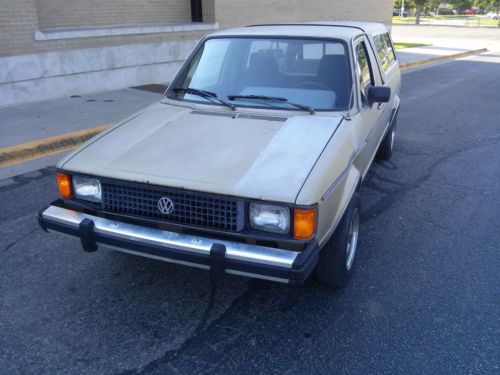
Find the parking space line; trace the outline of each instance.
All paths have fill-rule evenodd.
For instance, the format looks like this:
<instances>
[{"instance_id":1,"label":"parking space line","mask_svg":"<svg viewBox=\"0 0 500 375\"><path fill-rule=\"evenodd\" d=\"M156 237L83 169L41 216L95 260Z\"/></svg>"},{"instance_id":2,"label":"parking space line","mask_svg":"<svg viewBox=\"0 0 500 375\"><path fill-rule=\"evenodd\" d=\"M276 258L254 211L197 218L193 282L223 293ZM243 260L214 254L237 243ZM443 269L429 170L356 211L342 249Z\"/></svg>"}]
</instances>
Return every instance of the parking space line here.
<instances>
[{"instance_id":1,"label":"parking space line","mask_svg":"<svg viewBox=\"0 0 500 375\"><path fill-rule=\"evenodd\" d=\"M50 137L30 142L2 148L0 148L0 167L4 167L55 154L70 150L80 145L89 139L112 126L107 124L96 127L55 136Z\"/></svg>"}]
</instances>

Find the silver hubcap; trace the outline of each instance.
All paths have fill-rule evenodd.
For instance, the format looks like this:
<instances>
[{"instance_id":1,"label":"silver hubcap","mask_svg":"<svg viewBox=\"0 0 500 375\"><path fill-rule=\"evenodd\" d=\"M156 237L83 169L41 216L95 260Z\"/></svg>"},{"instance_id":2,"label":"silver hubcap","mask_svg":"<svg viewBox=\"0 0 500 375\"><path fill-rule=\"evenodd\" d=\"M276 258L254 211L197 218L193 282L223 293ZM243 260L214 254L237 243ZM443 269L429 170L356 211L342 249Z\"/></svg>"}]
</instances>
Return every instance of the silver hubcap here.
<instances>
[{"instance_id":1,"label":"silver hubcap","mask_svg":"<svg viewBox=\"0 0 500 375\"><path fill-rule=\"evenodd\" d=\"M346 249L346 267L348 271L352 268L353 263L356 252L358 239L360 219L358 209L356 208L351 218L351 221L349 227L348 241Z\"/></svg>"}]
</instances>

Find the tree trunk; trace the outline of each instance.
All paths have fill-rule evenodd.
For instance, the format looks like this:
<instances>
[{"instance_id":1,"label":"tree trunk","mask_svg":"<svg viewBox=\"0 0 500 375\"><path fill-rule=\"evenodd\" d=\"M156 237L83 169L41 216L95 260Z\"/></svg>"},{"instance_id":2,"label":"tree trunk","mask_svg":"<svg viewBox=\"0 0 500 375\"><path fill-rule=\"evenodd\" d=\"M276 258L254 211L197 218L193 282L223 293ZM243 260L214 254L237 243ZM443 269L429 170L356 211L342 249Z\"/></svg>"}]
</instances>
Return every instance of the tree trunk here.
<instances>
[{"instance_id":1,"label":"tree trunk","mask_svg":"<svg viewBox=\"0 0 500 375\"><path fill-rule=\"evenodd\" d=\"M421 7L418 5L417 4L415 16L416 16L416 25L419 25L420 23L420 19Z\"/></svg>"}]
</instances>

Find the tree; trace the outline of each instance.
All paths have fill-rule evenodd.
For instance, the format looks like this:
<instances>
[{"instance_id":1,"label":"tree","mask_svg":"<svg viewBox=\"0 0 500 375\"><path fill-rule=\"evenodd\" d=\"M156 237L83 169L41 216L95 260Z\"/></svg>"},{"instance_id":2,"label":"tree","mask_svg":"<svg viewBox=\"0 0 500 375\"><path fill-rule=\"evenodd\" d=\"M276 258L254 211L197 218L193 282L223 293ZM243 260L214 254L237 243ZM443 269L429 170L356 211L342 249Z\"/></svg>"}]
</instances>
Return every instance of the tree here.
<instances>
[{"instance_id":1,"label":"tree","mask_svg":"<svg viewBox=\"0 0 500 375\"><path fill-rule=\"evenodd\" d=\"M448 0L448 3L458 10L462 10L470 9L472 6L472 1L470 0Z\"/></svg>"},{"instance_id":2,"label":"tree","mask_svg":"<svg viewBox=\"0 0 500 375\"><path fill-rule=\"evenodd\" d=\"M420 24L420 17L422 10L424 10L429 1L430 0L414 0L416 12L415 13L416 20L415 24L418 25Z\"/></svg>"},{"instance_id":3,"label":"tree","mask_svg":"<svg viewBox=\"0 0 500 375\"><path fill-rule=\"evenodd\" d=\"M428 7L430 7L434 13L434 14L438 14L439 12L439 7L442 2L442 0L429 0L428 3Z\"/></svg>"},{"instance_id":4,"label":"tree","mask_svg":"<svg viewBox=\"0 0 500 375\"><path fill-rule=\"evenodd\" d=\"M500 0L475 0L474 3L475 6L480 8L495 12L497 17L498 23L498 27L500 27Z\"/></svg>"},{"instance_id":5,"label":"tree","mask_svg":"<svg viewBox=\"0 0 500 375\"><path fill-rule=\"evenodd\" d=\"M415 8L415 4L414 1L410 0L406 0L404 1L405 7L405 9L411 9ZM395 0L393 1L394 7L394 9L401 9L402 4L402 0Z\"/></svg>"}]
</instances>

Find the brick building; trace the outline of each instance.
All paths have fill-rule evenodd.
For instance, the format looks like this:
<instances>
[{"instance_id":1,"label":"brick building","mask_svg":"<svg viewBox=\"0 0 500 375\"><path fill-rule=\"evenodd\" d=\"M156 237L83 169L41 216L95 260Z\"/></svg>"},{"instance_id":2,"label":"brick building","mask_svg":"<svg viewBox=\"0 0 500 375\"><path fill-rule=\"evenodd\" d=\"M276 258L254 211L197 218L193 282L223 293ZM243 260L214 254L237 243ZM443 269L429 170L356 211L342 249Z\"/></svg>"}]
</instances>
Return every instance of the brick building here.
<instances>
[{"instance_id":1,"label":"brick building","mask_svg":"<svg viewBox=\"0 0 500 375\"><path fill-rule=\"evenodd\" d=\"M390 23L392 12L392 0L164 0L0 0L0 105L5 105L73 94L79 94L157 82L168 82L197 41L205 34L218 29L257 23L295 22L322 19L348 19L371 20Z\"/></svg>"}]
</instances>

